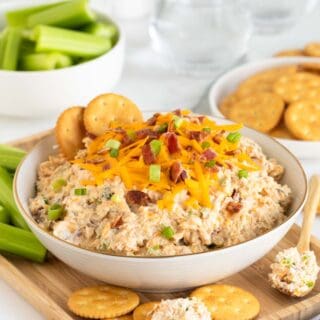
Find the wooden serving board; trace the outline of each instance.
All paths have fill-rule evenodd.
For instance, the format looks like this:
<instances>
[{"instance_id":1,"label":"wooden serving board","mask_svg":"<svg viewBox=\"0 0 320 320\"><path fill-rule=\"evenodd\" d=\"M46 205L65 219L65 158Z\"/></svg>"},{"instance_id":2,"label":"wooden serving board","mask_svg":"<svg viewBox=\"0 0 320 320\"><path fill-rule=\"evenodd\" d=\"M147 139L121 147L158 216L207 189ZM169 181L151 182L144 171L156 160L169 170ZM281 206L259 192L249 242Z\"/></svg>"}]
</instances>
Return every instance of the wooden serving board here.
<instances>
[{"instance_id":1,"label":"wooden serving board","mask_svg":"<svg viewBox=\"0 0 320 320\"><path fill-rule=\"evenodd\" d=\"M101 283L80 273L69 267L51 255L49 255L47 262L43 264L32 263L25 260L9 256L0 256L0 276L48 319L57 320L65 320L80 319L72 314L68 309L66 304L68 297L74 290L86 286ZM270 287L267 278L270 269L270 265L279 251L296 245L299 236L300 228L295 224L284 239L269 253L265 257L241 272L220 282L239 286L252 292L260 301L262 308L258 319L269 319L304 320L320 314L320 280L316 285L315 289L306 298L296 299L285 296ZM141 301L156 300L186 296L189 292L173 293L172 294L140 293ZM41 134L11 143L14 145L28 150L40 139L52 131L48 131ZM312 237L312 248L320 261L320 240Z\"/></svg>"}]
</instances>

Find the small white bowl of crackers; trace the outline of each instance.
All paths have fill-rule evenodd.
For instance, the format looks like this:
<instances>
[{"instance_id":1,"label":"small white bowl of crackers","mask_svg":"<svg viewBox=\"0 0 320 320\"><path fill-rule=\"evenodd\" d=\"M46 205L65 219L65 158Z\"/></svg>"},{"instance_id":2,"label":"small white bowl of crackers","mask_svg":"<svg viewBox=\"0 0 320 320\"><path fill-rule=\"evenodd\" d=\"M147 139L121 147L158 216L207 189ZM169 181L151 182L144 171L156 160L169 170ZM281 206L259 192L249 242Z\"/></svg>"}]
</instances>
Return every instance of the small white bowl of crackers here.
<instances>
[{"instance_id":1,"label":"small white bowl of crackers","mask_svg":"<svg viewBox=\"0 0 320 320\"><path fill-rule=\"evenodd\" d=\"M209 94L210 107L214 116L227 118L268 134L277 139L300 159L320 159L320 58L300 57L285 57L281 58L273 58L249 63L234 69L223 75L212 87Z\"/></svg>"}]
</instances>

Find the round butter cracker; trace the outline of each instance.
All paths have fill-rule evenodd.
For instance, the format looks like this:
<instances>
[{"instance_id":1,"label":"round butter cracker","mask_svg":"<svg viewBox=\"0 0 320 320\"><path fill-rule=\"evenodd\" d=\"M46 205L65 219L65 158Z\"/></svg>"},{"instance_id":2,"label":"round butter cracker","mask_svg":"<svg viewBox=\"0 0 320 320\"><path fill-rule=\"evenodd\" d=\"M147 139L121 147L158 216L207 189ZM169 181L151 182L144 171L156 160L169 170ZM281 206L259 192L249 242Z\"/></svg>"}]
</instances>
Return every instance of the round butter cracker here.
<instances>
[{"instance_id":1,"label":"round butter cracker","mask_svg":"<svg viewBox=\"0 0 320 320\"><path fill-rule=\"evenodd\" d=\"M125 97L115 94L110 93L108 94L104 94L97 97L90 102L85 110L84 115L84 124L87 131L95 136L99 136L104 134L109 127L110 123L115 122L122 124L124 124L143 121L142 113L136 105L131 101Z\"/></svg>"},{"instance_id":2,"label":"round butter cracker","mask_svg":"<svg viewBox=\"0 0 320 320\"><path fill-rule=\"evenodd\" d=\"M308 44L307 44L304 49L305 54L309 56L316 57L320 57L320 43L313 42Z\"/></svg>"},{"instance_id":3,"label":"round butter cracker","mask_svg":"<svg viewBox=\"0 0 320 320\"><path fill-rule=\"evenodd\" d=\"M55 134L57 142L60 147L63 154L69 159L73 159L79 150L84 146L82 141L85 136L86 132L84 127L83 120L84 108L79 106L75 106L67 109L60 115L57 121L55 128Z\"/></svg>"},{"instance_id":4,"label":"round butter cracker","mask_svg":"<svg viewBox=\"0 0 320 320\"><path fill-rule=\"evenodd\" d=\"M320 100L300 100L289 105L285 113L284 119L287 127L294 136L298 138L303 140L318 141L320 140Z\"/></svg>"},{"instance_id":5,"label":"round butter cracker","mask_svg":"<svg viewBox=\"0 0 320 320\"><path fill-rule=\"evenodd\" d=\"M290 57L301 56L305 56L304 50L302 49L290 49L286 50L283 50L279 52L274 55L276 57Z\"/></svg>"},{"instance_id":6,"label":"round butter cracker","mask_svg":"<svg viewBox=\"0 0 320 320\"><path fill-rule=\"evenodd\" d=\"M199 288L193 291L190 296L195 297L203 301L211 314L212 319L217 320L250 320L255 318L260 313L260 302L249 292L237 287L229 285L218 284L216 285L210 285Z\"/></svg>"},{"instance_id":7,"label":"round butter cracker","mask_svg":"<svg viewBox=\"0 0 320 320\"><path fill-rule=\"evenodd\" d=\"M113 318L122 316L127 314L134 310L139 305L139 296L131 290L107 285L104 286L88 287L78 290L71 294L68 301L68 308L74 313L79 316L92 319Z\"/></svg>"},{"instance_id":8,"label":"round butter cracker","mask_svg":"<svg viewBox=\"0 0 320 320\"><path fill-rule=\"evenodd\" d=\"M277 126L282 116L284 109L284 101L277 95L272 93L264 92L260 92L241 99L237 102L232 105L229 111L229 118L235 122L242 123L251 128L264 132L268 132Z\"/></svg>"},{"instance_id":9,"label":"round butter cracker","mask_svg":"<svg viewBox=\"0 0 320 320\"><path fill-rule=\"evenodd\" d=\"M158 306L160 302L147 302L143 304L142 304L135 309L133 313L133 320L151 320L152 315L152 311Z\"/></svg>"},{"instance_id":10,"label":"round butter cracker","mask_svg":"<svg viewBox=\"0 0 320 320\"><path fill-rule=\"evenodd\" d=\"M305 99L320 99L320 76L311 73L305 72L297 72L299 73L285 75L278 79L274 84L273 88L274 92L282 97L286 102L290 103L298 100Z\"/></svg>"}]
</instances>

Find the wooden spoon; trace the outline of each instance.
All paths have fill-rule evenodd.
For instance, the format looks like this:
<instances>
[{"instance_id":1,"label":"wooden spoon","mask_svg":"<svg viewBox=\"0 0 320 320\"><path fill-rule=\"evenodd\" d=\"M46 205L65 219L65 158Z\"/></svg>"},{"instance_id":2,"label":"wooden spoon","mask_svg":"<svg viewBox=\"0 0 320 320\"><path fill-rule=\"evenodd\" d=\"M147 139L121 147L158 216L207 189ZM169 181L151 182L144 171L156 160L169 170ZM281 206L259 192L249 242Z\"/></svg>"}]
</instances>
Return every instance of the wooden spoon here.
<instances>
[{"instance_id":1,"label":"wooden spoon","mask_svg":"<svg viewBox=\"0 0 320 320\"><path fill-rule=\"evenodd\" d=\"M269 276L272 286L287 295L295 297L301 297L307 295L313 288L315 284L319 270L314 253L310 249L310 241L313 225L317 210L317 207L320 200L320 176L313 176L310 181L307 201L304 208L302 228L299 240L296 248L290 248L278 253L276 258L276 262L271 265L272 272Z\"/></svg>"}]
</instances>

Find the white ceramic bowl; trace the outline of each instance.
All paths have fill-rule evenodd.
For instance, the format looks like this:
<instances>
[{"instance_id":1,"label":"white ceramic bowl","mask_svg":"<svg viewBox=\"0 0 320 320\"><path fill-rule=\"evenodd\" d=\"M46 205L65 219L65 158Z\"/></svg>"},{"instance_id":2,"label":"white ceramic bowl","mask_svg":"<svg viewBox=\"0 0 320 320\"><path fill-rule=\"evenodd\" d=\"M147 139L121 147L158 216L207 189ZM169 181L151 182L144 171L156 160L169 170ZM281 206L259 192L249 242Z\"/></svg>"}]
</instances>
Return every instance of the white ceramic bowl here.
<instances>
[{"instance_id":1,"label":"white ceramic bowl","mask_svg":"<svg viewBox=\"0 0 320 320\"><path fill-rule=\"evenodd\" d=\"M258 142L263 148L266 154L279 160L287 169L282 181L290 186L293 192L293 201L288 218L285 222L267 233L249 241L230 247L204 253L170 257L130 257L102 254L79 248L55 237L40 228L33 219L28 208L28 199L34 195L34 189L38 165L54 152L55 139L52 135L41 141L24 159L17 170L14 182L14 196L20 210L29 227L49 251L70 266L86 274L111 284L133 288L144 291L170 291L181 290L214 282L231 275L245 268L265 255L287 232L295 221L305 201L307 187L306 176L297 159L284 147L272 138L250 129L243 129L242 133ZM228 122L225 120L217 120L221 122Z\"/></svg>"},{"instance_id":2,"label":"white ceramic bowl","mask_svg":"<svg viewBox=\"0 0 320 320\"><path fill-rule=\"evenodd\" d=\"M320 63L320 58L292 57L287 58L273 58L249 63L236 68L226 73L217 80L212 87L209 93L209 97L210 107L213 115L219 117L224 117L218 107L220 101L226 96L235 90L241 82L250 76L258 72L275 67L306 62L315 62ZM283 144L300 159L320 159L320 141L318 142L283 139L276 139Z\"/></svg>"},{"instance_id":3,"label":"white ceramic bowl","mask_svg":"<svg viewBox=\"0 0 320 320\"><path fill-rule=\"evenodd\" d=\"M116 24L119 31L119 38L117 43L111 50L97 58L81 64L66 68L49 71L8 71L0 70L0 114L12 116L27 117L44 117L50 115L55 116L68 107L74 105L86 105L93 97L105 92L111 91L120 79L123 68L125 45L124 33L120 26ZM35 5L32 0L16 2L12 1L0 4L0 16L1 24L3 27L3 15L7 10L18 7L23 7ZM103 19L108 17L97 11L98 16Z\"/></svg>"}]
</instances>

